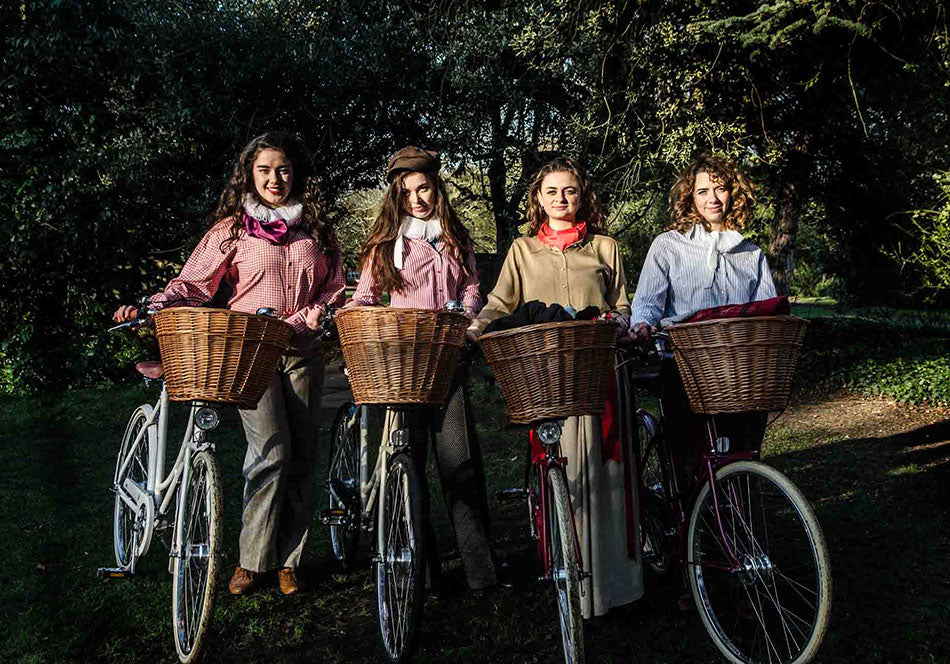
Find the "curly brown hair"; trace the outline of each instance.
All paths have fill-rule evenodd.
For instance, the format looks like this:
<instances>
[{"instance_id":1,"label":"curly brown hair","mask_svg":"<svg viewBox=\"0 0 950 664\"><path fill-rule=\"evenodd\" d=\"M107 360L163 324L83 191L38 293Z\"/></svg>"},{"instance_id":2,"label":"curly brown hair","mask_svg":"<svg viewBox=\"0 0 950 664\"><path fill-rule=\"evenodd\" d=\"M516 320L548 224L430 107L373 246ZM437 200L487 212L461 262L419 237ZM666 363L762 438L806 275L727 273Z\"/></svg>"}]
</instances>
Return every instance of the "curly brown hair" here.
<instances>
[{"instance_id":1,"label":"curly brown hair","mask_svg":"<svg viewBox=\"0 0 950 664\"><path fill-rule=\"evenodd\" d=\"M703 218L695 206L693 196L696 178L701 173L707 173L713 181L730 188L730 204L723 220L726 230L741 230L751 215L755 202L755 184L740 171L735 163L725 157L704 153L691 162L679 176L670 191L669 198L670 229L685 233L698 223L702 223L707 231L711 230L709 223Z\"/></svg>"},{"instance_id":2,"label":"curly brown hair","mask_svg":"<svg viewBox=\"0 0 950 664\"><path fill-rule=\"evenodd\" d=\"M384 193L381 208L361 249L360 261L361 271L371 265L373 281L385 292L401 292L405 286L401 275L394 265L393 254L396 239L400 232L404 212L402 208L403 184L406 178L417 171L404 171L397 174ZM423 173L433 187L435 195L432 217L440 220L442 224L442 240L452 254L460 262L464 276L472 276L465 253L474 251L470 235L451 205L444 182L438 173L418 171Z\"/></svg>"},{"instance_id":3,"label":"curly brown hair","mask_svg":"<svg viewBox=\"0 0 950 664\"><path fill-rule=\"evenodd\" d=\"M527 194L527 217L529 225L527 236L536 236L547 217L538 199L538 193L545 177L550 174L560 172L570 173L576 178L580 186L580 204L576 219L586 222L587 233L605 235L609 234L602 226L604 222L604 216L592 187L590 180L585 171L576 161L568 157L558 157L542 165L534 175Z\"/></svg>"},{"instance_id":4,"label":"curly brown hair","mask_svg":"<svg viewBox=\"0 0 950 664\"><path fill-rule=\"evenodd\" d=\"M249 193L257 195L252 171L255 160L262 151L269 149L280 150L293 165L293 178L288 199L303 203L303 212L300 222L299 229L312 235L319 250L332 258L339 258L340 249L331 226L327 219L321 198L321 193L313 174L312 164L301 141L294 135L282 132L269 132L252 139L241 151L234 164L231 176L219 199L217 208L213 215L214 225L226 220L231 219L230 235L220 244L221 251L226 252L231 245L246 233L243 221L243 206L244 196Z\"/></svg>"}]
</instances>

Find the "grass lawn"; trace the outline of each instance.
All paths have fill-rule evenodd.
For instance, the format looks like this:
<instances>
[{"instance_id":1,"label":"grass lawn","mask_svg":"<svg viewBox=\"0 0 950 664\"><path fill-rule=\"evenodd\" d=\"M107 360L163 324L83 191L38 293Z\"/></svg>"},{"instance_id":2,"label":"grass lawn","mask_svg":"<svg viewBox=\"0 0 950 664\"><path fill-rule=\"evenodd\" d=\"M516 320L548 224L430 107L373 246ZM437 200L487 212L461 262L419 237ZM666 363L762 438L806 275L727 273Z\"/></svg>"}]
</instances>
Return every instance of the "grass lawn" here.
<instances>
[{"instance_id":1,"label":"grass lawn","mask_svg":"<svg viewBox=\"0 0 950 664\"><path fill-rule=\"evenodd\" d=\"M108 489L119 439L132 408L155 394L134 386L34 398L0 398L0 537L6 544L0 580L0 660L7 662L176 662L171 634L171 579L162 542L155 542L135 580L105 582L94 577L95 567L112 565L112 495ZM819 424L782 421L768 434L765 459L790 475L814 504L831 549L835 591L831 628L819 657L820 662L950 662L950 577L946 561L948 513L946 446L928 444L950 438L946 425L906 434L846 435ZM325 527L314 525L306 576L312 588L300 596L285 599L274 587L243 599L228 596L225 585L236 561L244 445L237 413L229 412L215 437L224 483L224 558L206 660L210 662L375 662L383 660L376 623L375 596L365 549L360 572L342 576L331 560ZM560 643L550 587L535 582L538 571L522 505L492 502L493 534L498 554L507 561L516 587L479 598L463 592L458 561L448 557L450 595L426 604L419 662L560 662ZM638 605L586 623L589 662L696 663L720 661L696 615L676 612L679 589L675 584L655 591ZM479 386L475 393L491 497L497 488L517 485L523 466L524 431L505 428L496 395ZM436 518L444 551L451 548L448 526L437 503Z\"/></svg>"}]
</instances>

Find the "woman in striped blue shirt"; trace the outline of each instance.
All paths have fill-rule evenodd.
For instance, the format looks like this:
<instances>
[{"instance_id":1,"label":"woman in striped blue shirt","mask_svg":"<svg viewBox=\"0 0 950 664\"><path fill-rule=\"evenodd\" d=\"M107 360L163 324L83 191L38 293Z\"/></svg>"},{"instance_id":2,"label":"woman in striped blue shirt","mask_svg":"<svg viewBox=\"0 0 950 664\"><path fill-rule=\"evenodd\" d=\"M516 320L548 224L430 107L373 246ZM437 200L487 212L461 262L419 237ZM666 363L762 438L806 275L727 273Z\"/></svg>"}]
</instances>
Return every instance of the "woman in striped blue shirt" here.
<instances>
[{"instance_id":1,"label":"woman in striped blue shirt","mask_svg":"<svg viewBox=\"0 0 950 664\"><path fill-rule=\"evenodd\" d=\"M651 330L684 320L699 310L716 306L768 299L775 296L775 288L765 255L755 244L743 238L740 232L751 213L754 202L754 186L730 160L703 154L682 172L670 192L671 229L658 236L651 245L638 280L631 316L631 335L646 340Z\"/></svg>"},{"instance_id":2,"label":"woman in striped blue shirt","mask_svg":"<svg viewBox=\"0 0 950 664\"><path fill-rule=\"evenodd\" d=\"M638 281L632 309L630 336L645 341L659 328L685 320L700 310L717 306L763 300L774 297L776 292L765 254L754 244L743 238L740 232L751 214L754 203L754 185L730 160L705 154L690 164L680 175L670 192L671 229L656 238L650 248ZM668 440L679 460L682 486L688 486L699 453L692 441L694 421L680 376L673 360L665 360L662 367L664 412ZM717 432L731 440L732 451L759 449L764 434L767 413L716 415Z\"/></svg>"}]
</instances>

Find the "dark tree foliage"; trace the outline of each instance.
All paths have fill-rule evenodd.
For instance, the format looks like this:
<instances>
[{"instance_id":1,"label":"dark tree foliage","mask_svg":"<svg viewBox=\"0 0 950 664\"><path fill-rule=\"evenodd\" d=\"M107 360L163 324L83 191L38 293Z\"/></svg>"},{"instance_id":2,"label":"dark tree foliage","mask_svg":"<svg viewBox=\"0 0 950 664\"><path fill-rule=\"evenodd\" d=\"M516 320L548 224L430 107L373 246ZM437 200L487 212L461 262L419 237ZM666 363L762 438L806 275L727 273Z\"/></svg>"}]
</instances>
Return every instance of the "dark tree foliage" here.
<instances>
[{"instance_id":1,"label":"dark tree foliage","mask_svg":"<svg viewBox=\"0 0 950 664\"><path fill-rule=\"evenodd\" d=\"M937 206L941 196L933 174L949 170L947 11L935 0L891 4L846 2L683 2L552 0L546 2L414 0L397 4L374 0L41 0L0 4L3 52L0 97L0 389L50 387L97 380L134 358L137 349L103 332L114 306L155 290L174 274L207 226L235 153L248 139L266 130L295 130L311 151L329 207L351 192L380 185L387 155L410 142L441 150L463 200L481 200L495 221L497 249L503 252L521 224L526 180L544 158L566 152L586 162L629 256L635 259L661 227L665 194L677 170L698 150L715 149L735 156L759 183L763 211L749 231L770 250L777 275L794 288L795 257L804 255L859 300L897 301L925 277L911 269L900 276L896 245L921 247L925 239L906 211Z\"/></svg>"}]
</instances>

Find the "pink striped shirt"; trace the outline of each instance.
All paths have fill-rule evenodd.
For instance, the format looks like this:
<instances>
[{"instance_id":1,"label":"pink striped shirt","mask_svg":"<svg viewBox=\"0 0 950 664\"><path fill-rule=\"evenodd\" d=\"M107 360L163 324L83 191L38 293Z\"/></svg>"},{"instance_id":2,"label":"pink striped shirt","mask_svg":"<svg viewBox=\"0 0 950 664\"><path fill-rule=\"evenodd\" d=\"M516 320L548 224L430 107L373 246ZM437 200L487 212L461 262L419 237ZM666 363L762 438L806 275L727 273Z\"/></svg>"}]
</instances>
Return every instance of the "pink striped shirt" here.
<instances>
[{"instance_id":1,"label":"pink striped shirt","mask_svg":"<svg viewBox=\"0 0 950 664\"><path fill-rule=\"evenodd\" d=\"M400 308L442 309L446 302L459 299L464 306L477 312L482 306L474 252L470 244L462 253L472 276L465 276L460 262L440 239L434 247L424 240L404 238L403 268L400 272L404 283L403 291L390 293L390 306ZM363 270L353 300L358 305L377 305L381 302L382 288L374 282L371 264L367 264Z\"/></svg>"},{"instance_id":2,"label":"pink striped shirt","mask_svg":"<svg viewBox=\"0 0 950 664\"><path fill-rule=\"evenodd\" d=\"M299 231L290 231L290 237L284 244L274 245L267 241L244 234L221 251L221 243L230 236L231 219L226 219L218 223L204 236L187 261L178 277L171 280L163 292L153 295L150 299L153 306L197 306L206 302L214 296L222 279L235 289L228 302L228 309L252 314L262 307L271 308L286 316L286 321L298 332L306 332L306 316L316 306L338 305L342 300L344 281L341 260L333 261L318 249L312 235Z\"/></svg>"}]
</instances>

